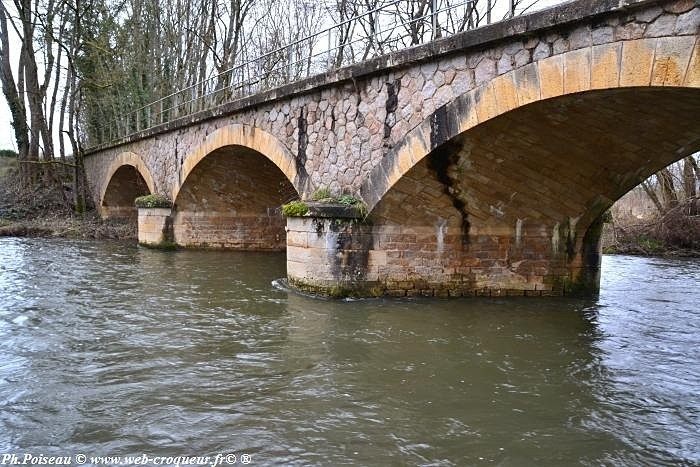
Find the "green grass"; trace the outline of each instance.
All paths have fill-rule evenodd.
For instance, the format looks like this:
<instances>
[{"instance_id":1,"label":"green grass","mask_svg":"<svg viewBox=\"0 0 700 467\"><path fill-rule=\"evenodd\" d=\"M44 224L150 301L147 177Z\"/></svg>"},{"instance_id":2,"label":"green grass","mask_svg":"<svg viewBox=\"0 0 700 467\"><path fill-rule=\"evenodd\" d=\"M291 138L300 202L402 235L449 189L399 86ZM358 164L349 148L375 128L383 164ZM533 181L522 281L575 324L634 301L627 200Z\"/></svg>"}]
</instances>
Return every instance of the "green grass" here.
<instances>
[{"instance_id":1,"label":"green grass","mask_svg":"<svg viewBox=\"0 0 700 467\"><path fill-rule=\"evenodd\" d=\"M135 205L140 208L172 208L172 202L167 198L161 195L157 194L150 194L135 198Z\"/></svg>"},{"instance_id":2,"label":"green grass","mask_svg":"<svg viewBox=\"0 0 700 467\"><path fill-rule=\"evenodd\" d=\"M296 200L298 201L293 201L282 206L282 212L285 217L295 217L304 216L308 212L309 208L304 202Z\"/></svg>"},{"instance_id":3,"label":"green grass","mask_svg":"<svg viewBox=\"0 0 700 467\"><path fill-rule=\"evenodd\" d=\"M313 193L312 198L313 201L320 201L332 198L332 194L329 188L319 188Z\"/></svg>"},{"instance_id":4,"label":"green grass","mask_svg":"<svg viewBox=\"0 0 700 467\"><path fill-rule=\"evenodd\" d=\"M640 235L637 239L638 245L646 251L650 253L660 253L665 250L665 246L663 242L659 240L652 238L648 237L645 235Z\"/></svg>"}]
</instances>

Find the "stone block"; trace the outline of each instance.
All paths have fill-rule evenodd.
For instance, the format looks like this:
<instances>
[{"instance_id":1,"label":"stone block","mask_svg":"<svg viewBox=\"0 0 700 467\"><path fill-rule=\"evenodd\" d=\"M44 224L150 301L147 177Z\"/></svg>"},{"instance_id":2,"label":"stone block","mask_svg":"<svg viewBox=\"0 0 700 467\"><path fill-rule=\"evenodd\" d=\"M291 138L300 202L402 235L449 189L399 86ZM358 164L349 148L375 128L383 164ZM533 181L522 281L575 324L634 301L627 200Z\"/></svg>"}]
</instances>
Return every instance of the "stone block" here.
<instances>
[{"instance_id":1,"label":"stone block","mask_svg":"<svg viewBox=\"0 0 700 467\"><path fill-rule=\"evenodd\" d=\"M591 39L592 45L598 45L613 42L614 38L614 28L611 26L602 26L591 31Z\"/></svg>"},{"instance_id":2,"label":"stone block","mask_svg":"<svg viewBox=\"0 0 700 467\"><path fill-rule=\"evenodd\" d=\"M494 60L485 56L478 64L474 70L475 76L475 84L479 86L489 82L496 76L496 64Z\"/></svg>"},{"instance_id":3,"label":"stone block","mask_svg":"<svg viewBox=\"0 0 700 467\"><path fill-rule=\"evenodd\" d=\"M693 8L698 9L698 4L697 0L677 0L673 2L670 2L664 6L664 11L675 14L685 13L686 12L693 9Z\"/></svg>"},{"instance_id":4,"label":"stone block","mask_svg":"<svg viewBox=\"0 0 700 467\"><path fill-rule=\"evenodd\" d=\"M633 22L621 25L620 25L615 28L614 36L615 40L622 41L632 40L639 39L643 36L647 25Z\"/></svg>"},{"instance_id":5,"label":"stone block","mask_svg":"<svg viewBox=\"0 0 700 467\"><path fill-rule=\"evenodd\" d=\"M619 79L620 63L622 51L622 43L610 43L606 44L593 46L591 54L592 65L591 68L591 89L601 89L614 88L619 85Z\"/></svg>"},{"instance_id":6,"label":"stone block","mask_svg":"<svg viewBox=\"0 0 700 467\"><path fill-rule=\"evenodd\" d=\"M484 122L498 115L498 107L495 90L493 84L494 83L489 83L476 89L475 97L476 111L479 122Z\"/></svg>"},{"instance_id":7,"label":"stone block","mask_svg":"<svg viewBox=\"0 0 700 467\"><path fill-rule=\"evenodd\" d=\"M700 39L697 39L692 53L683 83L684 86L689 86L700 87Z\"/></svg>"},{"instance_id":8,"label":"stone block","mask_svg":"<svg viewBox=\"0 0 700 467\"><path fill-rule=\"evenodd\" d=\"M657 41L653 67L651 75L651 85L660 86L680 86L683 81L693 48L695 42L695 38L691 36L669 37L659 38Z\"/></svg>"},{"instance_id":9,"label":"stone block","mask_svg":"<svg viewBox=\"0 0 700 467\"><path fill-rule=\"evenodd\" d=\"M497 63L497 75L501 75L513 69L514 61L513 57L509 55L505 54L501 57Z\"/></svg>"},{"instance_id":10,"label":"stone block","mask_svg":"<svg viewBox=\"0 0 700 467\"><path fill-rule=\"evenodd\" d=\"M634 14L636 20L640 22L648 23L653 21L659 17L663 13L663 9L658 6L652 6L647 8L641 9Z\"/></svg>"},{"instance_id":11,"label":"stone block","mask_svg":"<svg viewBox=\"0 0 700 467\"><path fill-rule=\"evenodd\" d=\"M697 35L700 28L700 7L696 7L696 8L683 14L678 16L677 19L674 32L678 35Z\"/></svg>"},{"instance_id":12,"label":"stone block","mask_svg":"<svg viewBox=\"0 0 700 467\"><path fill-rule=\"evenodd\" d=\"M676 25L676 16L672 14L664 14L647 25L644 35L644 37L655 37L672 36Z\"/></svg>"},{"instance_id":13,"label":"stone block","mask_svg":"<svg viewBox=\"0 0 700 467\"><path fill-rule=\"evenodd\" d=\"M569 52L564 55L564 93L570 93L581 92L590 89L590 82L591 78L590 71L590 58L591 48L584 48Z\"/></svg>"},{"instance_id":14,"label":"stone block","mask_svg":"<svg viewBox=\"0 0 700 467\"><path fill-rule=\"evenodd\" d=\"M654 56L656 45L656 39L638 39L640 40L628 41L623 44L620 77L620 86L648 86L650 82Z\"/></svg>"},{"instance_id":15,"label":"stone block","mask_svg":"<svg viewBox=\"0 0 700 467\"><path fill-rule=\"evenodd\" d=\"M498 111L499 115L505 113L517 107L518 105L518 98L517 96L513 73L507 73L509 74L499 76L493 80L493 86L497 104Z\"/></svg>"},{"instance_id":16,"label":"stone block","mask_svg":"<svg viewBox=\"0 0 700 467\"><path fill-rule=\"evenodd\" d=\"M542 99L559 96L564 93L564 73L562 56L558 55L542 60L538 62L541 93Z\"/></svg>"},{"instance_id":17,"label":"stone block","mask_svg":"<svg viewBox=\"0 0 700 467\"><path fill-rule=\"evenodd\" d=\"M459 131L463 132L477 125L478 123L478 117L475 104L475 99L476 91L470 91L470 92L458 98L454 104L458 110L459 120Z\"/></svg>"},{"instance_id":18,"label":"stone block","mask_svg":"<svg viewBox=\"0 0 700 467\"><path fill-rule=\"evenodd\" d=\"M308 245L308 232L288 231L287 234L287 246L299 247L306 248Z\"/></svg>"},{"instance_id":19,"label":"stone block","mask_svg":"<svg viewBox=\"0 0 700 467\"><path fill-rule=\"evenodd\" d=\"M514 78L516 85L518 105L522 106L534 102L540 99L540 85L537 65L535 63L531 63L514 71Z\"/></svg>"},{"instance_id":20,"label":"stone block","mask_svg":"<svg viewBox=\"0 0 700 467\"><path fill-rule=\"evenodd\" d=\"M533 52L532 57L533 61L538 61L544 59L551 56L550 45L544 41L540 41L535 48Z\"/></svg>"}]
</instances>

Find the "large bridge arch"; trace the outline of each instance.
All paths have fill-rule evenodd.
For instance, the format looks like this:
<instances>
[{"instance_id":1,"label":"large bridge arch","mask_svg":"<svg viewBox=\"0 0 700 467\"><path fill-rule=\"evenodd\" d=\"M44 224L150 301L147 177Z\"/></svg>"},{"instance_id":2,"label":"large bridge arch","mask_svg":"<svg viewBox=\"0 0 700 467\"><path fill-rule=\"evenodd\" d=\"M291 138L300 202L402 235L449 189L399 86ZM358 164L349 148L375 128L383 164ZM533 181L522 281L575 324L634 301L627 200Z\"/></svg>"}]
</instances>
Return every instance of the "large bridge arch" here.
<instances>
[{"instance_id":1,"label":"large bridge arch","mask_svg":"<svg viewBox=\"0 0 700 467\"><path fill-rule=\"evenodd\" d=\"M693 35L641 39L608 43L570 51L543 59L503 74L485 84L471 90L439 108L408 133L401 143L392 150L370 173L359 190L371 211L399 179L437 147L479 125L513 110L538 102L574 94L613 89L629 89L663 87L685 89L692 94L697 94L700 83L700 39Z\"/></svg>"},{"instance_id":2,"label":"large bridge arch","mask_svg":"<svg viewBox=\"0 0 700 467\"><path fill-rule=\"evenodd\" d=\"M173 232L175 243L182 246L224 248L246 250L284 250L286 241L284 219L281 213L281 205L299 196L297 187L303 183L303 178L297 171L295 160L278 140L268 133L248 125L235 124L221 128L208 136L206 141L186 157L180 172L180 182L173 192L174 210Z\"/></svg>"},{"instance_id":3,"label":"large bridge arch","mask_svg":"<svg viewBox=\"0 0 700 467\"><path fill-rule=\"evenodd\" d=\"M375 249L389 258L371 274L391 290L394 284L420 283L425 288L489 293L570 292L580 289L597 291L599 280L599 216L616 200L648 176L671 163L700 149L700 129L696 117L700 102L700 52L695 35L619 42L581 49L554 56L504 74L442 106L409 133L408 137L374 169L360 190L369 207Z\"/></svg>"},{"instance_id":4,"label":"large bridge arch","mask_svg":"<svg viewBox=\"0 0 700 467\"><path fill-rule=\"evenodd\" d=\"M122 218L136 220L137 212L134 203L136 197L155 192L155 185L149 169L140 156L132 152L126 151L120 153L113 159L106 172L105 181L100 191L98 206L103 218Z\"/></svg>"}]
</instances>

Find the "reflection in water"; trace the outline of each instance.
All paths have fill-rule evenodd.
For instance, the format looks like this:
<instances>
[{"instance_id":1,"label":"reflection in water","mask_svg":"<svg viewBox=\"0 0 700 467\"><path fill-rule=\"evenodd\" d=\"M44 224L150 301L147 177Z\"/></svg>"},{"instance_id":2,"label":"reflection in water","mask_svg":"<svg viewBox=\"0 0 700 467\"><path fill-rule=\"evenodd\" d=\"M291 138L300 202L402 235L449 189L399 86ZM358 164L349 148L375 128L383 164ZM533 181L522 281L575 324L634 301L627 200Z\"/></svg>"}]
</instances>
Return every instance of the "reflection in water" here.
<instances>
[{"instance_id":1,"label":"reflection in water","mask_svg":"<svg viewBox=\"0 0 700 467\"><path fill-rule=\"evenodd\" d=\"M214 455L221 452L251 453L256 464L313 465L361 464L502 465L690 465L700 462L700 333L700 272L700 261L605 257L602 294L595 300L554 299L366 300L343 302L310 299L274 289L270 280L284 275L284 255L185 251L159 252L117 243L0 239L0 451L68 455L83 452L99 455Z\"/></svg>"}]
</instances>

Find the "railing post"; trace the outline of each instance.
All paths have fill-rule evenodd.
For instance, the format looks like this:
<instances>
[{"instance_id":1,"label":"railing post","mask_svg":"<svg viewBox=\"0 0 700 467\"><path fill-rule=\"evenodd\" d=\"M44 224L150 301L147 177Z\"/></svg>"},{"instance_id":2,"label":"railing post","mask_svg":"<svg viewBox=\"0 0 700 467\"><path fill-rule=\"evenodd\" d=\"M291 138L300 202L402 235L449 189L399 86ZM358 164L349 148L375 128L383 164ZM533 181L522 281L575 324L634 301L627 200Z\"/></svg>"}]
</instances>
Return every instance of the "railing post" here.
<instances>
[{"instance_id":1,"label":"railing post","mask_svg":"<svg viewBox=\"0 0 700 467\"><path fill-rule=\"evenodd\" d=\"M198 100L197 97L197 87L193 85L192 92L190 114L191 114L197 111Z\"/></svg>"},{"instance_id":2,"label":"railing post","mask_svg":"<svg viewBox=\"0 0 700 467\"><path fill-rule=\"evenodd\" d=\"M514 0L509 0L509 17L512 18L513 18L515 13Z\"/></svg>"},{"instance_id":3,"label":"railing post","mask_svg":"<svg viewBox=\"0 0 700 467\"><path fill-rule=\"evenodd\" d=\"M293 79L293 70L292 59L293 61L292 47L290 44L287 48L288 69L287 78L287 83L291 82Z\"/></svg>"},{"instance_id":4,"label":"railing post","mask_svg":"<svg viewBox=\"0 0 700 467\"><path fill-rule=\"evenodd\" d=\"M491 24L492 10L492 0L487 0L487 24Z\"/></svg>"},{"instance_id":5,"label":"railing post","mask_svg":"<svg viewBox=\"0 0 700 467\"><path fill-rule=\"evenodd\" d=\"M244 69L245 65L243 65L237 69L235 75L233 79L234 87L232 90L232 94L237 98L240 96L241 88L243 81L243 77Z\"/></svg>"},{"instance_id":6,"label":"railing post","mask_svg":"<svg viewBox=\"0 0 700 467\"><path fill-rule=\"evenodd\" d=\"M381 45L380 47L379 39L381 31L381 28L379 20L379 10L377 10L374 15L374 40L376 53L380 56L383 52Z\"/></svg>"},{"instance_id":7,"label":"railing post","mask_svg":"<svg viewBox=\"0 0 700 467\"><path fill-rule=\"evenodd\" d=\"M332 46L332 38L331 33L332 29L330 28L328 29L327 54L327 66L328 70L332 70L332 54L331 50Z\"/></svg>"},{"instance_id":8,"label":"railing post","mask_svg":"<svg viewBox=\"0 0 700 467\"><path fill-rule=\"evenodd\" d=\"M432 0L431 3L432 17L431 15L432 34L432 38L433 40L437 38L438 37L438 33L437 29L438 25L437 20L437 0Z\"/></svg>"}]
</instances>

